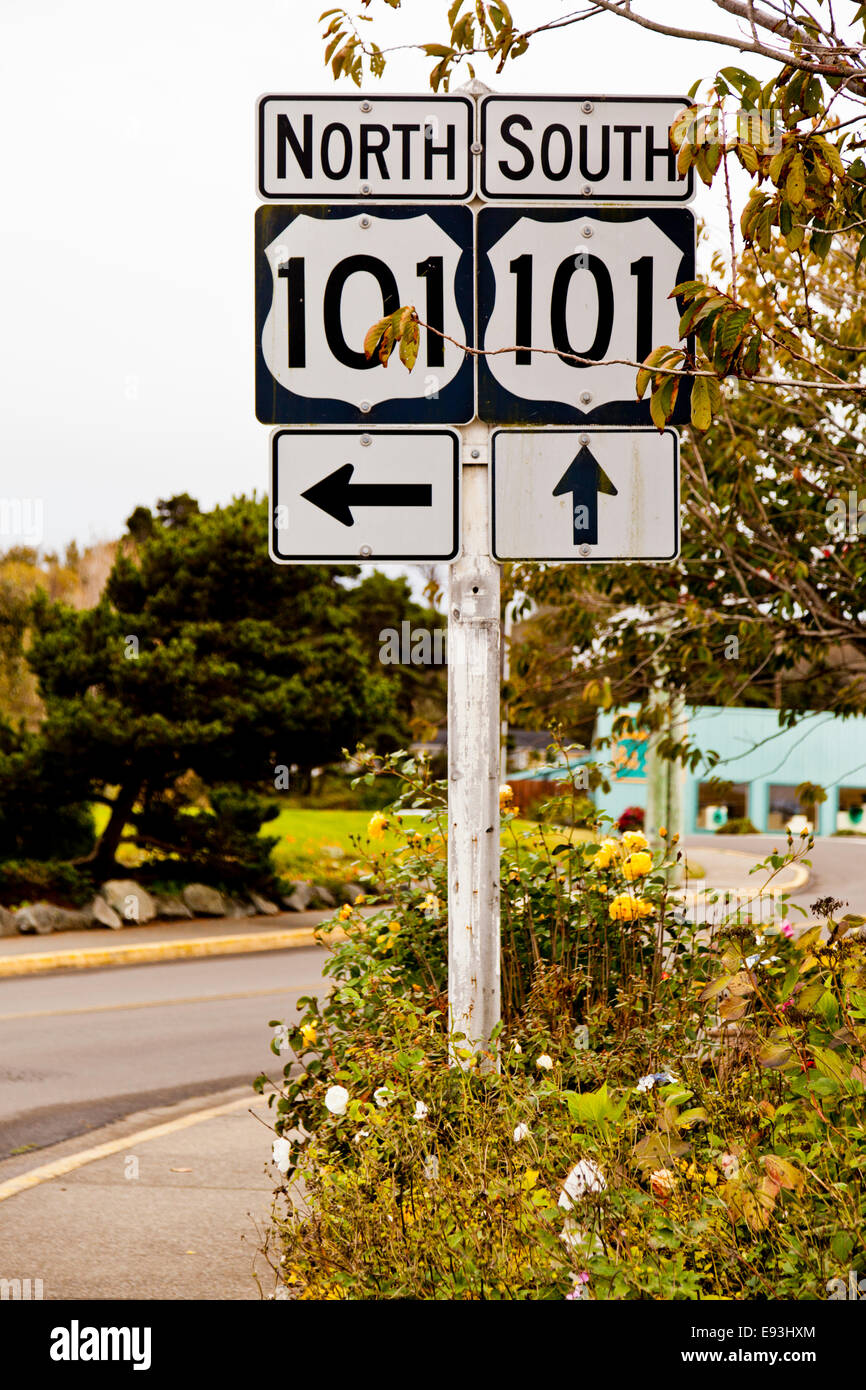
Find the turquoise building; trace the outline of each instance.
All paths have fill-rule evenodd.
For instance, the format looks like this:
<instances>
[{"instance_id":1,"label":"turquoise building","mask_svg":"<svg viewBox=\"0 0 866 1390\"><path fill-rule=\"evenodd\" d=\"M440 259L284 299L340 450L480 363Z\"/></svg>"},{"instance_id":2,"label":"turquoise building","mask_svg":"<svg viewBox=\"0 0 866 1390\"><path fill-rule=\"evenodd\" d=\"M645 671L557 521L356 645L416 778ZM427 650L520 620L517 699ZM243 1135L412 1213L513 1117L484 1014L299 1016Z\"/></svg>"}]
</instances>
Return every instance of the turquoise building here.
<instances>
[{"instance_id":1,"label":"turquoise building","mask_svg":"<svg viewBox=\"0 0 866 1390\"><path fill-rule=\"evenodd\" d=\"M706 753L717 752L720 761L713 767L681 772L685 834L712 833L730 820L747 816L758 830L773 832L790 825L795 833L806 827L823 836L842 830L866 831L866 717L842 719L827 713L809 713L790 729L781 729L775 709L700 706L687 709L687 730L690 742ZM645 736L623 739L598 755L605 762L612 761L615 769L610 793L596 793L597 805L616 820L628 806L646 806ZM806 782L824 788L828 798L822 803L803 806L795 790ZM595 732L598 739L609 737L616 712L600 716ZM711 777L725 783L723 787L709 783Z\"/></svg>"}]
</instances>

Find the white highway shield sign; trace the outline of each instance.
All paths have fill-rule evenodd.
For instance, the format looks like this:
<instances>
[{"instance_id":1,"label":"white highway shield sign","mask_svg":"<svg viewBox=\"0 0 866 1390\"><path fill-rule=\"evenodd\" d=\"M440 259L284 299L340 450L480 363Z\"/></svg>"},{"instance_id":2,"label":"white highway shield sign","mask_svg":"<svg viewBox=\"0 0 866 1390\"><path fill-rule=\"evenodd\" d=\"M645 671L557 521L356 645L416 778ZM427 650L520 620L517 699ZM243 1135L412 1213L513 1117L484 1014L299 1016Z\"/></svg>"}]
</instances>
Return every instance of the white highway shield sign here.
<instances>
[{"instance_id":1,"label":"white highway shield sign","mask_svg":"<svg viewBox=\"0 0 866 1390\"><path fill-rule=\"evenodd\" d=\"M586 562L620 560L672 560L679 554L679 440L675 430L636 429L566 430L496 430L492 439L491 485L492 549L495 560L533 560Z\"/></svg>"},{"instance_id":2,"label":"white highway shield sign","mask_svg":"<svg viewBox=\"0 0 866 1390\"><path fill-rule=\"evenodd\" d=\"M494 424L650 424L649 401L636 399L636 367L656 345L679 342L680 304L669 296L676 284L694 277L695 218L689 209L493 208L477 213L479 346L492 351L478 360L478 414L481 419ZM689 420L690 383L682 382L671 422ZM593 365L619 358L625 365ZM573 361L574 356L591 359L588 364Z\"/></svg>"},{"instance_id":3,"label":"white highway shield sign","mask_svg":"<svg viewBox=\"0 0 866 1390\"><path fill-rule=\"evenodd\" d=\"M258 192L264 199L356 200L361 197L391 200L469 200L473 194L473 153L474 108L471 99L461 96L327 96L265 95L258 103Z\"/></svg>"},{"instance_id":4,"label":"white highway shield sign","mask_svg":"<svg viewBox=\"0 0 866 1390\"><path fill-rule=\"evenodd\" d=\"M485 97L481 106L481 196L489 200L611 200L617 202L688 202L693 194L693 172L679 176L668 133L675 116L690 104L686 97L598 97L494 96Z\"/></svg>"},{"instance_id":5,"label":"white highway shield sign","mask_svg":"<svg viewBox=\"0 0 866 1390\"><path fill-rule=\"evenodd\" d=\"M278 562L312 562L453 560L460 551L459 496L460 436L451 430L345 430L319 429L279 429L272 434L271 515L271 558Z\"/></svg>"},{"instance_id":6,"label":"white highway shield sign","mask_svg":"<svg viewBox=\"0 0 866 1390\"><path fill-rule=\"evenodd\" d=\"M385 423L462 424L474 417L474 370L471 356L432 331L422 330L419 356L412 372L407 371L394 353L388 366L364 355L364 339L371 325L403 305L416 304L421 319L462 344L473 345L474 322L473 217L469 208L455 205L346 206L264 205L256 212L256 413L260 422L274 424L340 423L365 425Z\"/></svg>"}]
</instances>

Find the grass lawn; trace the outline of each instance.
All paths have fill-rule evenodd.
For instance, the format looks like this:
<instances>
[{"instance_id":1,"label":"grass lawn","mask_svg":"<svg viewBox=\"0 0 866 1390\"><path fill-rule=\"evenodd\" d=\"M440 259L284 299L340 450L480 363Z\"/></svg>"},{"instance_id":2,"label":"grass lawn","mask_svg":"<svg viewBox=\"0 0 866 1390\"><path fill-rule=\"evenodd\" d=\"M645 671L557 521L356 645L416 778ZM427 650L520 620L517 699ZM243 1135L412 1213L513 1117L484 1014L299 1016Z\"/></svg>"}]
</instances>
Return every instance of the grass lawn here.
<instances>
[{"instance_id":1,"label":"grass lawn","mask_svg":"<svg viewBox=\"0 0 866 1390\"><path fill-rule=\"evenodd\" d=\"M263 827L263 834L281 837L272 857L278 872L294 877L307 877L315 868L327 870L326 877L345 871L357 854L357 840L381 853L392 852L403 844L402 836L386 830L384 840L368 842L367 828L372 812L356 810L321 810L306 808L283 808L278 818ZM591 838L589 832L578 830L567 831L546 827L547 843L560 843L568 834L574 840ZM540 832L540 828L534 821L518 820L512 823L512 829L519 837L528 832ZM322 853L322 846L342 849L345 859L339 859ZM410 827L417 821L416 817L407 814L403 823ZM503 843L511 843L511 829L503 837Z\"/></svg>"},{"instance_id":2,"label":"grass lawn","mask_svg":"<svg viewBox=\"0 0 866 1390\"><path fill-rule=\"evenodd\" d=\"M403 845L403 836L387 830L383 839L373 842L368 840L367 829L372 812L368 810L319 809L312 807L284 807L276 819L264 825L261 834L279 839L272 856L276 872L290 878L316 878L323 882L345 881L358 854L358 840L364 849L387 855ZM531 833L533 849L541 844L542 830L549 845L560 843L566 837L575 841L592 839L590 832L578 829L566 830L519 819L503 835L503 844L513 845L512 833L520 837ZM131 846L125 845L119 850L118 859L131 870L147 858ZM97 833L101 833L108 819L108 808L98 804L92 807ZM404 823L410 827L419 819L407 813ZM326 853L322 849L341 851L335 854Z\"/></svg>"}]
</instances>

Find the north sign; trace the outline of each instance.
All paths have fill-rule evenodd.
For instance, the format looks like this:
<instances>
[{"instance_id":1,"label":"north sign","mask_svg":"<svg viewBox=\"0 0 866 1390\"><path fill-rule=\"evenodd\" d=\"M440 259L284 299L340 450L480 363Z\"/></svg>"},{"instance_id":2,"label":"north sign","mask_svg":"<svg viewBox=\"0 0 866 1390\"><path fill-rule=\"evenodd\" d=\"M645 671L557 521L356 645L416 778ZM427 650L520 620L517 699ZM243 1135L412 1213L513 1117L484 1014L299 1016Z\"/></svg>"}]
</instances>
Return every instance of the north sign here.
<instances>
[{"instance_id":1,"label":"north sign","mask_svg":"<svg viewBox=\"0 0 866 1390\"><path fill-rule=\"evenodd\" d=\"M499 561L526 560L581 563L618 560L671 561L679 552L679 437L674 429L538 430L495 430L491 440L491 504L492 554Z\"/></svg>"},{"instance_id":2,"label":"north sign","mask_svg":"<svg viewBox=\"0 0 866 1390\"><path fill-rule=\"evenodd\" d=\"M475 414L474 365L461 345L474 343L473 215L468 208L453 205L345 206L303 205L263 205L256 212L256 413L260 422L274 424L463 424ZM398 308L413 303L429 329L422 329L419 356L412 372L406 371L395 353L388 367L363 351L369 327Z\"/></svg>"},{"instance_id":3,"label":"north sign","mask_svg":"<svg viewBox=\"0 0 866 1390\"><path fill-rule=\"evenodd\" d=\"M354 96L266 95L259 99L257 117L258 153L258 192L263 199L353 201L361 197L391 201L468 201L474 190L473 153L474 108L471 99L461 96Z\"/></svg>"},{"instance_id":4,"label":"north sign","mask_svg":"<svg viewBox=\"0 0 866 1390\"><path fill-rule=\"evenodd\" d=\"M271 511L271 556L276 562L449 561L457 557L460 548L459 509L460 438L456 431L428 429L402 430L314 429L279 429L272 434Z\"/></svg>"},{"instance_id":5,"label":"north sign","mask_svg":"<svg viewBox=\"0 0 866 1390\"><path fill-rule=\"evenodd\" d=\"M686 203L693 197L693 171L682 177L676 169L676 152L670 144L669 131L675 116L690 104L686 97L490 96L481 101L481 158L480 195L487 200L524 201L528 200L563 201L576 199L621 202Z\"/></svg>"},{"instance_id":6,"label":"north sign","mask_svg":"<svg viewBox=\"0 0 866 1390\"><path fill-rule=\"evenodd\" d=\"M489 424L553 424L650 425L649 400L636 399L636 368L657 344L679 342L680 304L669 296L677 284L695 276L695 221L690 209L626 209L500 207L480 209L477 221L479 347L490 351L478 359L478 416ZM671 423L689 420L690 386L684 381L679 391Z\"/></svg>"}]
</instances>

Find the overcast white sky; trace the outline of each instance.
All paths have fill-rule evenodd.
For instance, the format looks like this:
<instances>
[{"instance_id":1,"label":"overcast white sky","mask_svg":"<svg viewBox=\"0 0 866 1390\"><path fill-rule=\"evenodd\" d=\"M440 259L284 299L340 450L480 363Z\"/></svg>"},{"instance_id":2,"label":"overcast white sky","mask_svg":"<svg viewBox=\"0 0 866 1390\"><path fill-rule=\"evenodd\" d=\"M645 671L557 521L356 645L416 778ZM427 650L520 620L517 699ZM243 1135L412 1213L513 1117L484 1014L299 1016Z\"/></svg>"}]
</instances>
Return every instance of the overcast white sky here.
<instances>
[{"instance_id":1,"label":"overcast white sky","mask_svg":"<svg viewBox=\"0 0 866 1390\"><path fill-rule=\"evenodd\" d=\"M336 89L324 70L318 18L327 0L152 0L136 6L117 0L4 0L0 25L0 127L3 131L4 209L0 263L0 497L42 499L48 549L116 537L135 505L187 490L206 506L267 486L268 429L255 421L253 395L254 101L263 92L355 90L344 81ZM477 74L501 91L675 94L737 56L734 52L654 37L615 20L593 21L557 38L546 38L498 78L480 63ZM402 12L385 9L376 37L384 44L443 34L447 0L404 0ZM397 54L377 91L426 91L428 62L417 54ZM565 12L564 0L512 0L517 22ZM719 14L704 0L662 7L714 28ZM716 193L696 205L718 227L725 221Z\"/></svg>"}]
</instances>

